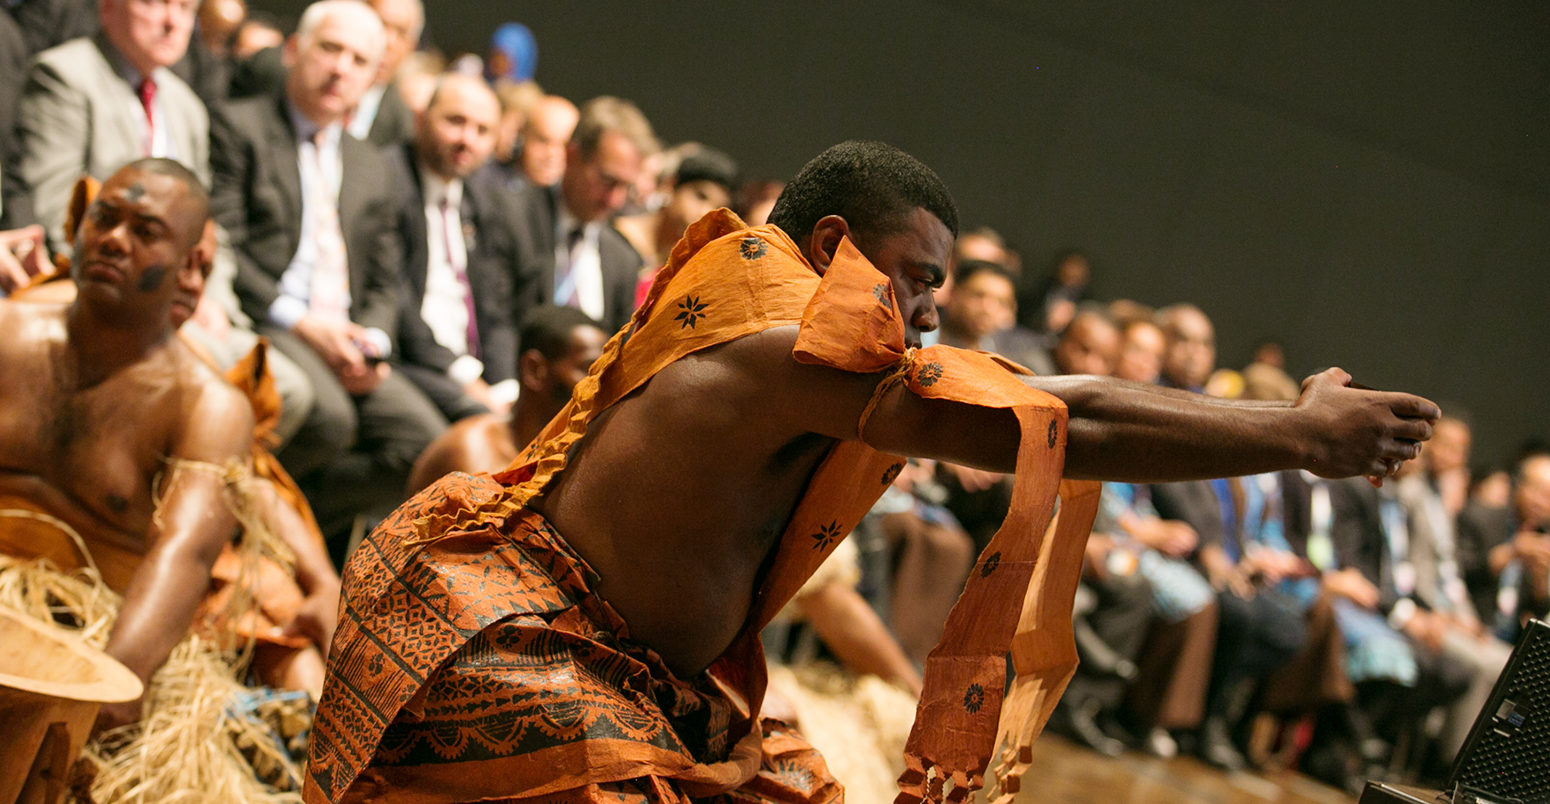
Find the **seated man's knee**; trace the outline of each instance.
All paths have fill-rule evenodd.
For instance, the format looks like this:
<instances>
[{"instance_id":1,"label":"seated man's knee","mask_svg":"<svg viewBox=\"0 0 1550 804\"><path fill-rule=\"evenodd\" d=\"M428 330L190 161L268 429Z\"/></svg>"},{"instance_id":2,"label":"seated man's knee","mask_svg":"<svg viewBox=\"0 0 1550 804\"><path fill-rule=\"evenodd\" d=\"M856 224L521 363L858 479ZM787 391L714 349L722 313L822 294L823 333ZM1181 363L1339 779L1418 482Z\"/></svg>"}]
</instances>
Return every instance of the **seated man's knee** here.
<instances>
[{"instance_id":1,"label":"seated man's knee","mask_svg":"<svg viewBox=\"0 0 1550 804\"><path fill-rule=\"evenodd\" d=\"M295 435L310 415L316 403L316 392L304 372L288 357L277 350L271 350L268 355L269 367L281 404L279 419L274 432L282 446Z\"/></svg>"}]
</instances>

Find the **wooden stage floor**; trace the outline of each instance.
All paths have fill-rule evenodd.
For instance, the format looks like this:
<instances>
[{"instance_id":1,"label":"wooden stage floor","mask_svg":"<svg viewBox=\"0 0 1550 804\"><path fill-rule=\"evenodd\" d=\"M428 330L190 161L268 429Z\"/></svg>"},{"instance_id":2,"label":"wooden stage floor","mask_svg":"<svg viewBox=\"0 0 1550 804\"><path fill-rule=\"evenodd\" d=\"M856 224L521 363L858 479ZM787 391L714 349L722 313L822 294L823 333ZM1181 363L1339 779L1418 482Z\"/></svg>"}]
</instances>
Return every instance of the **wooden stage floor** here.
<instances>
[{"instance_id":1,"label":"wooden stage floor","mask_svg":"<svg viewBox=\"0 0 1550 804\"><path fill-rule=\"evenodd\" d=\"M1225 773L1187 756L1164 760L1133 751L1114 759L1103 757L1057 736L1046 734L1035 745L1033 766L1025 780L1025 790L1017 799L1018 804L1057 802L1075 804L1150 804L1175 801L1184 804L1259 804L1266 801L1281 804L1354 804L1354 797L1292 772L1255 773L1251 772Z\"/></svg>"}]
</instances>

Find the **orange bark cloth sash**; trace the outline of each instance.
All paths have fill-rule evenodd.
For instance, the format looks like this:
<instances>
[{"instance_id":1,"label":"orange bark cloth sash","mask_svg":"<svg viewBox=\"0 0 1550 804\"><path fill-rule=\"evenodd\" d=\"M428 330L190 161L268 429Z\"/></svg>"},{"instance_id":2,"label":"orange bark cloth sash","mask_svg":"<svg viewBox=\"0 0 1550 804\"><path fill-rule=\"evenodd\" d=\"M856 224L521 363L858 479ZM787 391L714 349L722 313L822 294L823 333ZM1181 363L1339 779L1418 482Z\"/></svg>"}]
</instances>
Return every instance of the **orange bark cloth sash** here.
<instances>
[{"instance_id":1,"label":"orange bark cloth sash","mask_svg":"<svg viewBox=\"0 0 1550 804\"><path fill-rule=\"evenodd\" d=\"M428 676L486 626L520 611L520 590L502 591L479 585L477 570L451 590L410 578L396 586L380 580L439 559L465 535L493 528L503 533L523 518L524 506L566 465L567 455L593 418L684 355L773 327L801 323L795 355L798 360L860 373L894 372L878 389L879 398L897 383L920 395L1013 409L1024 429L1013 513L987 553L950 625L960 630L928 660L925 697L912 739L904 795L929 796L949 777L963 789L978 782L995 747L1007 651L1020 615L1051 631L1052 653L1022 664L1041 673L1025 722L1012 731L1039 731L1075 663L1068 616L1085 534L1047 538L1063 457L1065 412L1058 400L1025 387L1001 360L942 347L906 352L901 318L889 283L846 241L821 281L789 239L775 227L748 228L722 210L707 216L687 231L629 326L612 338L565 408L492 488L438 487L445 500L421 502L413 536L395 555L407 562L384 573L355 558L346 569L343 609L313 740L306 797L313 802L337 799L373 760L384 732L400 712L417 704ZM741 636L706 672L728 700L724 756L663 758L659 747L625 740L585 741L571 745L547 767L585 768L600 750L609 759L587 777L594 782L647 776L671 779L691 796L713 795L745 784L758 769L759 711L767 679L757 633L863 516L903 464L900 458L879 453L857 440L836 445L819 467L792 516ZM392 622L411 602L406 595L475 615L473 620ZM1062 579L1050 594L1025 595L1035 568ZM521 795L533 779L490 779L507 795ZM404 558L418 550L434 555L416 564Z\"/></svg>"}]
</instances>

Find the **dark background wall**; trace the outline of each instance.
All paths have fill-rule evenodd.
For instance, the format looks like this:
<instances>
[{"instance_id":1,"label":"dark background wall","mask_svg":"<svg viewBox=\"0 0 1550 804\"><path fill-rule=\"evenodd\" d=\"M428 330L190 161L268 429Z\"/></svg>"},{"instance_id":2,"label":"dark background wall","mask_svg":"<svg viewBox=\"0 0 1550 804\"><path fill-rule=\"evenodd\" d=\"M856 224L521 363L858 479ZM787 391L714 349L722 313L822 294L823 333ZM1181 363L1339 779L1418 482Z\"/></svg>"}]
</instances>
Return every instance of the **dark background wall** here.
<instances>
[{"instance_id":1,"label":"dark background wall","mask_svg":"<svg viewBox=\"0 0 1550 804\"><path fill-rule=\"evenodd\" d=\"M1550 7L1542 3L1343 2L1257 3L1221 0L1186 3L875 0L848 3L480 2L430 0L428 34L444 51L479 50L496 23L515 18L533 28L540 45L538 80L546 89L580 100L605 92L634 99L668 142L695 139L729 150L751 174L788 178L807 159L835 141L859 136L892 141L932 165L954 190L966 225L991 225L1005 234L1037 271L1062 246L1081 246L1096 257L1096 293L1157 304L1194 300L1217 321L1222 365L1241 366L1260 337L1281 339L1295 374L1339 363L1367 385L1410 389L1468 409L1477 423L1477 458L1501 459L1525 437L1550 435L1550 374L1543 316L1550 298Z\"/></svg>"}]
</instances>

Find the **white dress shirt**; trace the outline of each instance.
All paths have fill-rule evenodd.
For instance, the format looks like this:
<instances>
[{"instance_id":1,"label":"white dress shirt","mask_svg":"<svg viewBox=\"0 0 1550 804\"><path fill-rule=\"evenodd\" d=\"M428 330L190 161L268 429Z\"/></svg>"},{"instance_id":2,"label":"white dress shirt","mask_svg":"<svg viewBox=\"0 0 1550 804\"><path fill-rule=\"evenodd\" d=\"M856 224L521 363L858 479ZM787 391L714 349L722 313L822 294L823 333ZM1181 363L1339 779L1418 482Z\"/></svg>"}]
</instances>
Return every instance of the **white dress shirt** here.
<instances>
[{"instance_id":1,"label":"white dress shirt","mask_svg":"<svg viewBox=\"0 0 1550 804\"><path fill-rule=\"evenodd\" d=\"M556 247L555 258L556 272L555 303L562 303L568 293L566 282L573 283L579 309L597 321L604 319L605 307L599 240L603 222L580 223L565 207L561 198L556 219ZM568 248L571 234L579 225L582 229L582 235L573 249ZM569 265L568 277L562 267Z\"/></svg>"}]
</instances>

